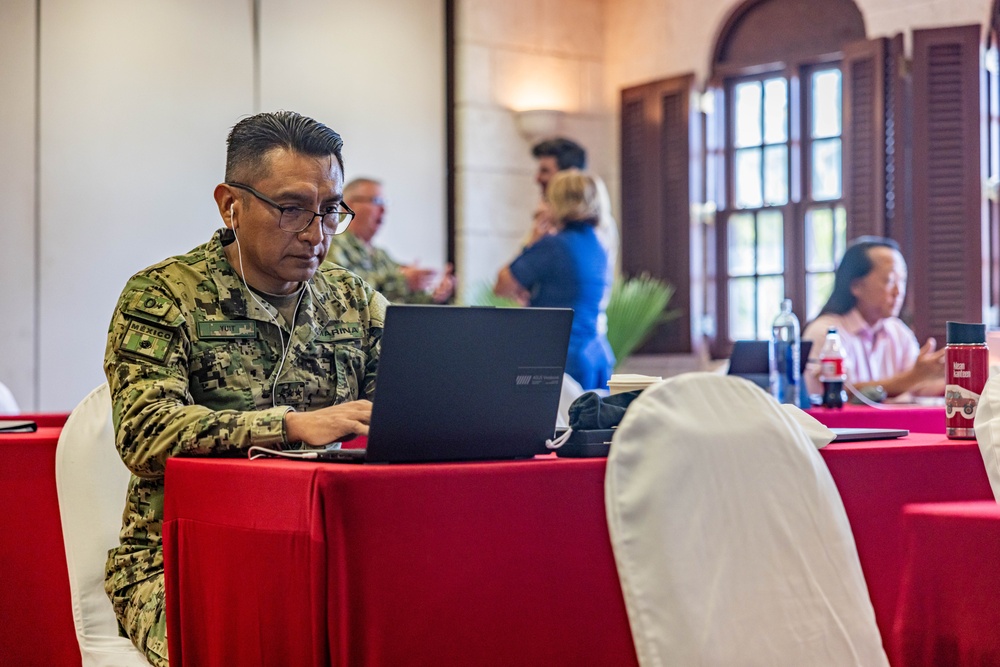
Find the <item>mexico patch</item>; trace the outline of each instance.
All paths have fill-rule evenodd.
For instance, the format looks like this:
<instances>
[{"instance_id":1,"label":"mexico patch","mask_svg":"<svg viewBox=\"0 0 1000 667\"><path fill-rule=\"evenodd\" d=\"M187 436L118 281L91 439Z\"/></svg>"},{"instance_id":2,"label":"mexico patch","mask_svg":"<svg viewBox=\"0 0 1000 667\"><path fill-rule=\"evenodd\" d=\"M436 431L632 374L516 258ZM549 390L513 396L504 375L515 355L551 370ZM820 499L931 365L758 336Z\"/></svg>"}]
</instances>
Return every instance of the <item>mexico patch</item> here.
<instances>
[{"instance_id":1,"label":"mexico patch","mask_svg":"<svg viewBox=\"0 0 1000 667\"><path fill-rule=\"evenodd\" d=\"M175 335L172 331L134 320L130 320L123 339L118 350L153 359L161 362L165 360Z\"/></svg>"}]
</instances>

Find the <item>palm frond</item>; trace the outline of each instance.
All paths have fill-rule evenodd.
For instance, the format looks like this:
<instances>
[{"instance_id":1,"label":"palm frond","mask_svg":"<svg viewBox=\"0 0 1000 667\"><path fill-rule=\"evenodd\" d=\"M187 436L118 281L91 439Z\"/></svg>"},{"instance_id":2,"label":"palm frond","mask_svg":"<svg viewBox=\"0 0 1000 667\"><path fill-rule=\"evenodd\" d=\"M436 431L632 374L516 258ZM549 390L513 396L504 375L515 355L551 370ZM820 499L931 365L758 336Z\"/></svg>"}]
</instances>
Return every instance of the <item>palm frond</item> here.
<instances>
[{"instance_id":1,"label":"palm frond","mask_svg":"<svg viewBox=\"0 0 1000 667\"><path fill-rule=\"evenodd\" d=\"M637 277L617 279L613 285L607 309L608 329L608 339L619 365L651 335L656 325L677 317L679 312L665 310L675 290L673 286L646 274Z\"/></svg>"},{"instance_id":2,"label":"palm frond","mask_svg":"<svg viewBox=\"0 0 1000 667\"><path fill-rule=\"evenodd\" d=\"M480 306L507 307L520 307L520 305L516 300L505 297L497 296L493 291L492 284L486 281L471 290L471 295L469 299L469 305Z\"/></svg>"}]
</instances>

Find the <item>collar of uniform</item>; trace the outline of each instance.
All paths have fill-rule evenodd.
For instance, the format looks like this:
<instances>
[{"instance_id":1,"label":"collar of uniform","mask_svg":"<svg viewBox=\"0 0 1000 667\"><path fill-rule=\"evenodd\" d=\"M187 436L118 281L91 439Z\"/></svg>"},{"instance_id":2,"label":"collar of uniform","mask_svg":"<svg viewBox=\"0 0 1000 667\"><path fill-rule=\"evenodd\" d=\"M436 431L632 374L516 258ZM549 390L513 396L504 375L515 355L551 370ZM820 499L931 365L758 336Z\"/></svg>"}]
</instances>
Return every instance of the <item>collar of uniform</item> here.
<instances>
[{"instance_id":1,"label":"collar of uniform","mask_svg":"<svg viewBox=\"0 0 1000 667\"><path fill-rule=\"evenodd\" d=\"M223 313L227 316L235 319L245 318L273 324L278 318L279 312L264 300L259 301L251 297L247 288L226 256L224 248L235 241L235 236L231 229L224 228L216 231L209 245L208 262L212 277L216 284ZM304 314L309 316L310 323L314 315L314 309L311 297L312 291L307 283L299 308L297 318Z\"/></svg>"}]
</instances>

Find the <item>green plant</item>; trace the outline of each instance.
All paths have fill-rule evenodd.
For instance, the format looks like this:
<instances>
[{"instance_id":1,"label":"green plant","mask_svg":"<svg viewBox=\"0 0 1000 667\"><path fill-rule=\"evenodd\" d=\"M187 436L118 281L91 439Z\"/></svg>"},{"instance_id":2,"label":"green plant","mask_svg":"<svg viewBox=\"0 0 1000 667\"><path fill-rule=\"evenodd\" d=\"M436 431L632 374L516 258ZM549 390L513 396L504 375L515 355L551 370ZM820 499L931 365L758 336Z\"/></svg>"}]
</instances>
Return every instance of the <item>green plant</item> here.
<instances>
[{"instance_id":1,"label":"green plant","mask_svg":"<svg viewBox=\"0 0 1000 667\"><path fill-rule=\"evenodd\" d=\"M675 318L680 314L675 310L667 311L666 308L674 292L673 286L645 274L631 278L618 278L613 285L607 309L608 339L619 365L651 335L656 325Z\"/></svg>"},{"instance_id":2,"label":"green plant","mask_svg":"<svg viewBox=\"0 0 1000 667\"><path fill-rule=\"evenodd\" d=\"M483 306L506 307L520 307L520 304L515 300L510 298L498 296L494 294L492 284L488 282L483 282L474 290L469 300L469 305Z\"/></svg>"},{"instance_id":3,"label":"green plant","mask_svg":"<svg viewBox=\"0 0 1000 667\"><path fill-rule=\"evenodd\" d=\"M644 274L637 277L615 279L607 308L608 340L619 365L650 336L655 326L679 316L676 310L667 311L666 308L674 292L674 287L660 280ZM470 305L505 307L519 307L519 303L512 299L497 296L493 292L491 283L483 282L473 290L469 301Z\"/></svg>"}]
</instances>

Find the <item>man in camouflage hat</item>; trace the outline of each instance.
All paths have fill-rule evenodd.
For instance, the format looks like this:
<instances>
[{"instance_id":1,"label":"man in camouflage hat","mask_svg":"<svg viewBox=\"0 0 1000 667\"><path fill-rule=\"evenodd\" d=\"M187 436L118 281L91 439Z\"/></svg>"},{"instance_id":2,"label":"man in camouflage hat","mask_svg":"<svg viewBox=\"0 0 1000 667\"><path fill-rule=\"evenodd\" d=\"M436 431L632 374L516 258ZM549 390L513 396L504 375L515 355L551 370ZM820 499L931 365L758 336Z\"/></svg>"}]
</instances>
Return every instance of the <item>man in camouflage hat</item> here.
<instances>
[{"instance_id":1,"label":"man in camouflage hat","mask_svg":"<svg viewBox=\"0 0 1000 667\"><path fill-rule=\"evenodd\" d=\"M393 260L385 250L374 245L373 238L382 226L388 204L384 196L381 182L371 178L352 179L344 188L344 202L357 213L354 222L346 233L337 237L332 241L327 259L356 273L392 302L419 303L446 303L454 293L455 283L452 264L447 264L440 278L434 283L437 270L416 265L403 265Z\"/></svg>"},{"instance_id":2,"label":"man in camouflage hat","mask_svg":"<svg viewBox=\"0 0 1000 667\"><path fill-rule=\"evenodd\" d=\"M281 448L322 445L367 432L379 355L386 300L353 273L323 262L332 236L345 230L354 215L343 202L343 169L341 136L324 125L292 112L262 113L237 122L229 135L225 181L213 191L224 225L208 243L139 272L127 282L112 319L104 364L111 391L118 452L132 473L119 545L108 554L105 585L122 630L154 665L168 665L161 536L166 459L178 455L238 454L253 445Z\"/></svg>"}]
</instances>

